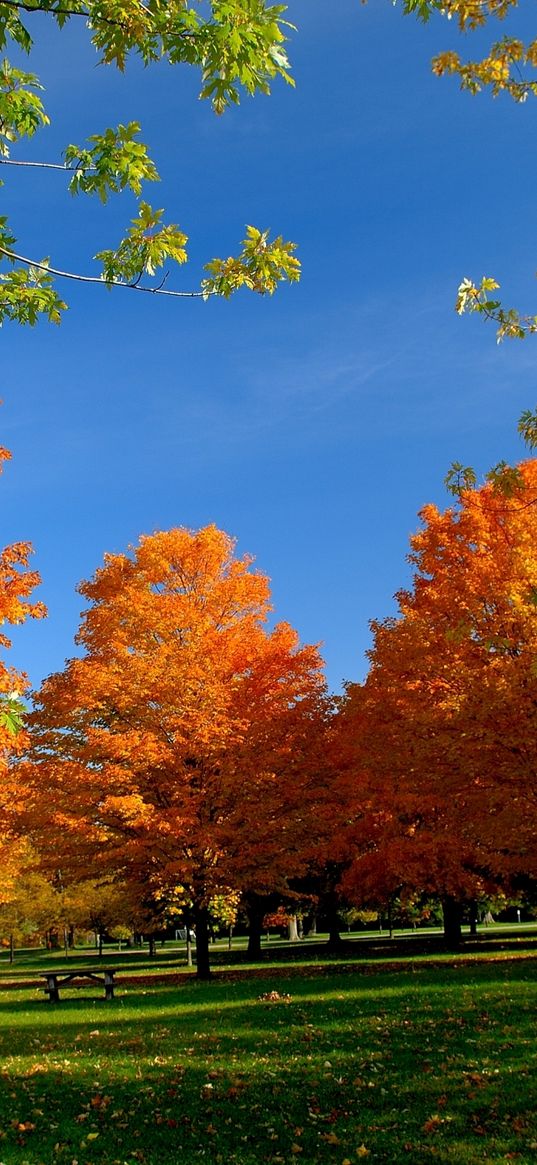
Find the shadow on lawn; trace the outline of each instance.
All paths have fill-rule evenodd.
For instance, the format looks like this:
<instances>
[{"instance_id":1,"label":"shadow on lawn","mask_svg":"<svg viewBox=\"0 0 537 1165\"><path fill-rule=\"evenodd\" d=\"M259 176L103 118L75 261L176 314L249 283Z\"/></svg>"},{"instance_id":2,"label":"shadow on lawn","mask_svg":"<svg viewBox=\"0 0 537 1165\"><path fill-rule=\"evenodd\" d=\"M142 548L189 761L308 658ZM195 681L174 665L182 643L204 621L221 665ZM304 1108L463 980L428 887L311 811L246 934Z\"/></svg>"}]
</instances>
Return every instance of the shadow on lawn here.
<instances>
[{"instance_id":1,"label":"shadow on lawn","mask_svg":"<svg viewBox=\"0 0 537 1165\"><path fill-rule=\"evenodd\" d=\"M325 979L282 979L279 993L290 992L291 1001L259 998L274 982L192 983L181 989L128 990L112 1003L69 997L56 1006L40 1000L19 1000L0 1009L6 1024L3 1048L9 1052L4 1072L9 1086L1 1095L2 1160L91 1165L173 1165L200 1158L212 1165L237 1161L244 1165L301 1159L309 1165L339 1165L346 1158L355 1160L362 1144L375 1162L396 1163L422 1160L434 1148L436 1161L468 1165L513 1154L522 1162L533 1135L529 1066L532 1039L531 982L528 966L488 964L443 971L427 969L371 979L333 973L329 984Z\"/></svg>"},{"instance_id":2,"label":"shadow on lawn","mask_svg":"<svg viewBox=\"0 0 537 1165\"><path fill-rule=\"evenodd\" d=\"M308 940L304 943L272 942L262 948L260 955L254 961L245 949L228 950L220 946L211 948L211 962L213 969L251 967L253 963L262 970L268 964L284 965L324 963L330 968L346 962L409 959L424 957L450 957L442 935L427 935L419 931L412 935L402 937L374 936L369 935L343 940L338 951L330 951L325 940L317 942ZM151 958L147 951L110 952L106 950L100 959L96 951L76 949L65 956L63 952L36 951L18 956L12 966L3 959L0 963L0 982L14 980L53 967L59 971L78 967L107 967L125 972L155 974L158 968L190 974L186 964L186 951L158 947L155 956ZM482 933L475 937L465 935L457 953L461 955L482 955L513 952L537 953L537 935L534 930L526 931L522 928L504 935Z\"/></svg>"}]
</instances>

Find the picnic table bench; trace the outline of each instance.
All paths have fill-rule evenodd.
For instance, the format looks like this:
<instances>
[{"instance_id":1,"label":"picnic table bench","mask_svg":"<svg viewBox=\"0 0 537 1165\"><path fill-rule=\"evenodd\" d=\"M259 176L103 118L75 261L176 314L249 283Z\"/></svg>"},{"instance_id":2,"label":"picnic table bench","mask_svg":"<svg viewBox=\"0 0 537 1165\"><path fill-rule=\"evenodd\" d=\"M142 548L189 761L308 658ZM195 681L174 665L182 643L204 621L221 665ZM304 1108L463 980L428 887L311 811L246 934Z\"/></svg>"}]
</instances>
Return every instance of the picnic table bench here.
<instances>
[{"instance_id":1,"label":"picnic table bench","mask_svg":"<svg viewBox=\"0 0 537 1165\"><path fill-rule=\"evenodd\" d=\"M48 994L50 1002L60 1002L60 986L70 985L74 981L79 980L76 986L82 986L89 981L98 983L104 987L105 999L110 1000L114 998L114 979L115 971L110 969L91 969L78 969L71 971L51 971L42 973L42 977L46 980L45 994Z\"/></svg>"}]
</instances>

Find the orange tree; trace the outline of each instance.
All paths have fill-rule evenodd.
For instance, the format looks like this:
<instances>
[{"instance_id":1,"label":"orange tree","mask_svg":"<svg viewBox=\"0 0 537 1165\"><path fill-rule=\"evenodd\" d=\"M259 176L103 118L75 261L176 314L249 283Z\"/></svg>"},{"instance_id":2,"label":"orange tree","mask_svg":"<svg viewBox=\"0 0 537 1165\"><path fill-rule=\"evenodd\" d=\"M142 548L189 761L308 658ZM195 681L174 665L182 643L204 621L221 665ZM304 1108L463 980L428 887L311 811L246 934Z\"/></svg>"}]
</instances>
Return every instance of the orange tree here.
<instances>
[{"instance_id":1,"label":"orange tree","mask_svg":"<svg viewBox=\"0 0 537 1165\"><path fill-rule=\"evenodd\" d=\"M45 613L44 604L29 601L31 593L40 582L39 573L29 570L29 560L32 550L29 543L19 542L0 550L0 625L22 623L29 616L36 618L42 617ZM12 748L21 715L20 696L28 685L25 677L0 660L0 758ZM0 473L5 461L10 459L10 452L0 446ZM0 648L6 649L12 645L5 632L0 632Z\"/></svg>"},{"instance_id":2,"label":"orange tree","mask_svg":"<svg viewBox=\"0 0 537 1165\"><path fill-rule=\"evenodd\" d=\"M21 733L23 709L21 697L28 686L26 677L0 659L0 857L3 872L2 887L0 891L0 905L11 900L14 878L24 857L24 847L14 841L10 827L11 814L17 797L9 779L9 761L14 752L21 748L23 738ZM2 626L22 623L28 616L40 618L45 612L44 605L30 601L30 594L40 581L38 573L28 568L31 546L27 543L19 542L0 550L0 622ZM0 649L10 648L10 639L2 629L0 633ZM9 452L0 447L0 471L4 462L10 458Z\"/></svg>"},{"instance_id":3,"label":"orange tree","mask_svg":"<svg viewBox=\"0 0 537 1165\"><path fill-rule=\"evenodd\" d=\"M443 899L446 927L456 938L461 925L457 904L498 883L537 874L535 835L537 751L537 462L529 461L514 469L495 470L483 488L461 490L459 504L443 512L429 505L420 512L424 528L412 538L410 559L415 569L412 589L398 593L399 615L374 624L370 674L363 685L350 686L341 711L340 732L355 778L354 859L344 881L351 896L381 899L412 888L435 892Z\"/></svg>"},{"instance_id":4,"label":"orange tree","mask_svg":"<svg viewBox=\"0 0 537 1165\"><path fill-rule=\"evenodd\" d=\"M196 931L198 976L209 975L207 915L210 899L231 889L261 892L283 887L304 869L307 853L327 816L323 809L328 795L321 738L328 707L317 648L299 644L296 632L286 623L267 630L270 602L268 578L252 569L251 558L235 558L233 540L213 526L197 532L179 529L142 537L131 553L106 556L104 566L79 589L88 603L77 638L84 655L68 662L64 671L45 680L31 718L33 749L18 777L25 785L26 811L23 821L42 849L54 841L53 861L73 878L110 872L139 889L140 898L164 897L182 886L190 900Z\"/></svg>"}]
</instances>

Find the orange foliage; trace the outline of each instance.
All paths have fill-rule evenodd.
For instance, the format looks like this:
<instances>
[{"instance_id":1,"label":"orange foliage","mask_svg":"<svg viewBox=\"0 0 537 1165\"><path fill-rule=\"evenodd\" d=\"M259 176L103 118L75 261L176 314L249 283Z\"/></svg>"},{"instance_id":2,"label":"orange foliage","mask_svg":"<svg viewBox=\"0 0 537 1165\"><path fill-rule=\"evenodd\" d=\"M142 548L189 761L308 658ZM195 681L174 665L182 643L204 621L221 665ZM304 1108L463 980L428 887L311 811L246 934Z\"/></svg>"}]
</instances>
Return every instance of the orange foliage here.
<instances>
[{"instance_id":1,"label":"orange foliage","mask_svg":"<svg viewBox=\"0 0 537 1165\"><path fill-rule=\"evenodd\" d=\"M12 699L17 699L28 686L26 677L0 660L0 753L0 858L3 874L3 888L0 894L0 902L10 897L12 880L19 868L21 860L20 845L13 842L9 832L8 813L13 808L14 794L8 776L8 764L10 756L22 745L22 738L14 735L10 723L10 716L3 713L3 709L10 710ZM29 598L32 591L40 582L39 574L28 569L31 546L27 543L17 543L0 550L0 624L20 624L28 617L40 617L46 612L42 603L30 603ZM0 632L0 648L10 648L10 641L4 632ZM0 447L0 472L4 461L10 459L10 453Z\"/></svg>"},{"instance_id":2,"label":"orange foliage","mask_svg":"<svg viewBox=\"0 0 537 1165\"><path fill-rule=\"evenodd\" d=\"M42 617L46 613L43 604L28 601L31 593L40 582L40 574L27 568L32 549L29 543L22 542L0 549L0 624L20 624L29 616L36 618ZM27 686L26 678L6 666L4 662L0 660L0 695L23 691ZM0 473L4 461L10 459L10 453L5 449L0 447ZM0 647L9 648L11 644L9 639L4 633L0 633ZM3 738L0 734L0 740L3 744Z\"/></svg>"},{"instance_id":3,"label":"orange foliage","mask_svg":"<svg viewBox=\"0 0 537 1165\"><path fill-rule=\"evenodd\" d=\"M341 715L340 735L356 780L355 860L345 884L354 897L382 899L408 885L454 897L471 897L492 881L523 873L536 875L537 743L537 462L520 465L521 483L509 499L491 485L463 494L460 507L441 513L432 505L422 510L423 529L411 539L411 561L416 569L412 590L398 593L399 616L375 624L370 673L364 685L350 687Z\"/></svg>"},{"instance_id":4,"label":"orange foliage","mask_svg":"<svg viewBox=\"0 0 537 1165\"><path fill-rule=\"evenodd\" d=\"M194 533L182 528L143 537L131 553L107 556L103 567L79 589L88 603L77 639L85 654L43 684L32 719L34 750L25 771L30 824L40 839L54 837L54 860L78 875L95 869L115 871L147 895L185 886L197 910L205 909L212 897L232 889L270 890L304 869L306 849L316 838L324 818L322 807L327 797L322 734L328 707L317 648L300 645L295 631L285 623L267 631L270 597L267 577L253 570L251 558L235 558L233 540L213 526Z\"/></svg>"}]
</instances>

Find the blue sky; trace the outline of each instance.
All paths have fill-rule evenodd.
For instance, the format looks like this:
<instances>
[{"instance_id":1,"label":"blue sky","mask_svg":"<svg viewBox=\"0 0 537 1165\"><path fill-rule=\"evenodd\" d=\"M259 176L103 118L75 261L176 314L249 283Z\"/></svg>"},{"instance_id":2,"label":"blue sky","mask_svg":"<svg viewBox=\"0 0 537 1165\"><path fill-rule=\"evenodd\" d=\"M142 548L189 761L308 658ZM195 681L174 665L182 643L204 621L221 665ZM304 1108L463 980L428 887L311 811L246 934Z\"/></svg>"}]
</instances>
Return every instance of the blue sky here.
<instances>
[{"instance_id":1,"label":"blue sky","mask_svg":"<svg viewBox=\"0 0 537 1165\"><path fill-rule=\"evenodd\" d=\"M369 620L393 612L393 593L409 579L404 555L422 503L448 504L441 481L454 458L485 471L495 461L523 456L515 425L522 408L535 408L536 340L496 346L493 328L453 313L456 288L463 275L496 274L507 302L537 311L534 129L535 107L459 93L456 82L431 75L430 57L460 40L456 29L439 18L423 28L386 4L340 0L329 9L321 0L290 0L289 17L298 27L289 47L297 89L277 84L270 98L248 99L219 119L197 97L199 78L193 70L133 64L124 76L98 67L82 27L54 31L43 16L32 18L37 44L30 67L41 76L52 126L12 156L55 161L65 145L120 121L139 120L163 180L144 194L190 235L190 264L173 275L174 287L196 288L204 261L236 251L247 222L297 241L303 280L268 299L242 293L229 302L181 302L64 284L69 310L60 328L4 328L1 338L2 443L14 453L1 481L3 542L31 539L50 617L15 631L12 662L26 670L35 685L71 654L82 603L74 587L100 564L104 551L119 552L151 530L215 523L229 532L272 579L275 617L295 624L305 642L321 642L331 689L364 676ZM129 194L106 206L66 194L62 174L4 169L1 197L23 253L90 274L94 252L117 243L136 206Z\"/></svg>"}]
</instances>

